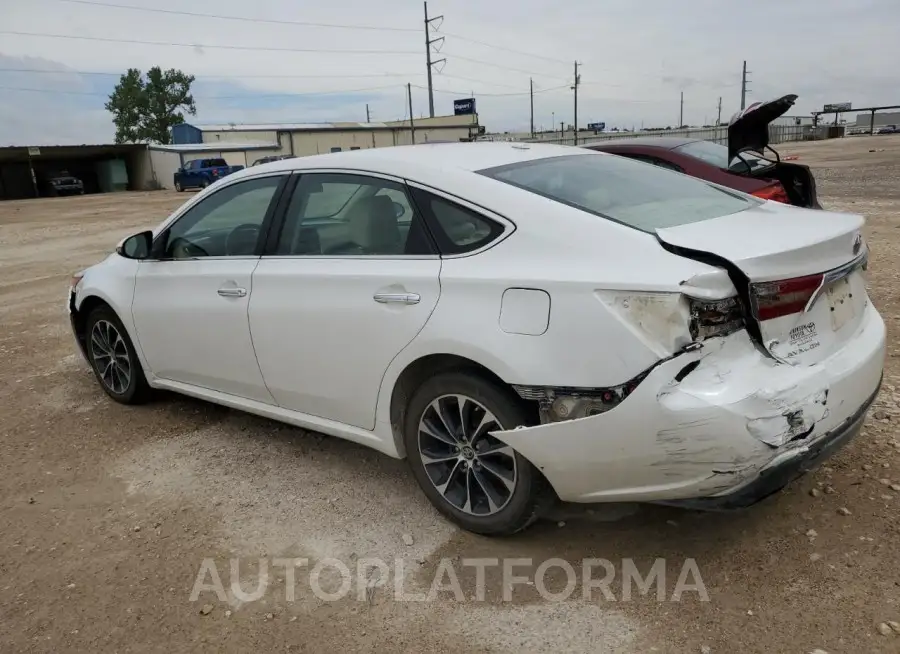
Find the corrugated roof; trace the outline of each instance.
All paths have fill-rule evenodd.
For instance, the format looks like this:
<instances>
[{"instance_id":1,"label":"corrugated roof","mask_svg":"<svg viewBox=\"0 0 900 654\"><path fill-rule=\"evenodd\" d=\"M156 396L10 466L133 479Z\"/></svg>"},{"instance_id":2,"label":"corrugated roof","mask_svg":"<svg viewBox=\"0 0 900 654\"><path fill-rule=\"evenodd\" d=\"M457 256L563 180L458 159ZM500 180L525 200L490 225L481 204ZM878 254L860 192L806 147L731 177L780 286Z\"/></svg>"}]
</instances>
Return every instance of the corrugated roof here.
<instances>
[{"instance_id":1,"label":"corrugated roof","mask_svg":"<svg viewBox=\"0 0 900 654\"><path fill-rule=\"evenodd\" d=\"M315 131L338 129L386 129L391 127L385 123L345 122L337 122L335 123L280 123L258 124L225 124L195 125L196 128L202 131Z\"/></svg>"},{"instance_id":2,"label":"corrugated roof","mask_svg":"<svg viewBox=\"0 0 900 654\"><path fill-rule=\"evenodd\" d=\"M231 151L265 149L279 149L278 143L264 142L259 142L255 143L249 142L207 142L209 143L189 144L175 144L161 145L155 144L148 146L153 150L158 150L174 152L219 151Z\"/></svg>"}]
</instances>

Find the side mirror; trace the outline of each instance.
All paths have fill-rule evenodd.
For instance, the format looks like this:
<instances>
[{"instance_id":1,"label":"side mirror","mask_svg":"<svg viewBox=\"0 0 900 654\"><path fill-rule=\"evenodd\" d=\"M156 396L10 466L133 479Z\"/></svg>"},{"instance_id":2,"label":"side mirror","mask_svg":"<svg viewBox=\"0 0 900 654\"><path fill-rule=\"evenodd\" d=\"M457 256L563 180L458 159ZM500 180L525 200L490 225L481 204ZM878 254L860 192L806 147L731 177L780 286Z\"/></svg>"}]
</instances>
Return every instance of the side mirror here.
<instances>
[{"instance_id":1,"label":"side mirror","mask_svg":"<svg viewBox=\"0 0 900 654\"><path fill-rule=\"evenodd\" d=\"M148 230L131 236L125 239L117 248L117 253L124 258L139 260L148 258L151 250L153 235L152 231Z\"/></svg>"}]
</instances>

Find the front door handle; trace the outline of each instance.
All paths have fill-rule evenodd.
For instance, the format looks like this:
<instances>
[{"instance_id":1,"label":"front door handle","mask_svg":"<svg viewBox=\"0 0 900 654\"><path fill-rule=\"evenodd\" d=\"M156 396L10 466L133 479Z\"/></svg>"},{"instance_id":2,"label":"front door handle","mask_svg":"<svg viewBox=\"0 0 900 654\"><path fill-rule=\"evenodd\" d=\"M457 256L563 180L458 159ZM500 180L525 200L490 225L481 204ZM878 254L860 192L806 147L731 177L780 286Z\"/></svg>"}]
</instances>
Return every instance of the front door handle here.
<instances>
[{"instance_id":1,"label":"front door handle","mask_svg":"<svg viewBox=\"0 0 900 654\"><path fill-rule=\"evenodd\" d=\"M241 298L246 296L247 292L245 288L222 288L217 291L219 296L226 297L239 297Z\"/></svg>"},{"instance_id":2,"label":"front door handle","mask_svg":"<svg viewBox=\"0 0 900 654\"><path fill-rule=\"evenodd\" d=\"M376 302L383 303L397 303L411 305L419 303L421 297L417 294L411 293L377 293L372 297Z\"/></svg>"}]
</instances>

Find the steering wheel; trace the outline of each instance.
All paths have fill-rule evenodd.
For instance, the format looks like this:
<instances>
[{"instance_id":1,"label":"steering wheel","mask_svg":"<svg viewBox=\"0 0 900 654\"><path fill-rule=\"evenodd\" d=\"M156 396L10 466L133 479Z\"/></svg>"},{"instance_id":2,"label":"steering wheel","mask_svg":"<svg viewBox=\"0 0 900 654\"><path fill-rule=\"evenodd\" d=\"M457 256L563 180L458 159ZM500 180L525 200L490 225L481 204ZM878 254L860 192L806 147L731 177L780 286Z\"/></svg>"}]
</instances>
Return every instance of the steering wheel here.
<instances>
[{"instance_id":1,"label":"steering wheel","mask_svg":"<svg viewBox=\"0 0 900 654\"><path fill-rule=\"evenodd\" d=\"M249 255L253 254L257 243L260 231L259 225L247 223L239 225L232 230L226 238L225 247L226 254L230 256Z\"/></svg>"},{"instance_id":2,"label":"steering wheel","mask_svg":"<svg viewBox=\"0 0 900 654\"><path fill-rule=\"evenodd\" d=\"M169 243L169 251L173 259L188 259L198 257L207 257L208 253L200 246L182 237L177 237Z\"/></svg>"}]
</instances>

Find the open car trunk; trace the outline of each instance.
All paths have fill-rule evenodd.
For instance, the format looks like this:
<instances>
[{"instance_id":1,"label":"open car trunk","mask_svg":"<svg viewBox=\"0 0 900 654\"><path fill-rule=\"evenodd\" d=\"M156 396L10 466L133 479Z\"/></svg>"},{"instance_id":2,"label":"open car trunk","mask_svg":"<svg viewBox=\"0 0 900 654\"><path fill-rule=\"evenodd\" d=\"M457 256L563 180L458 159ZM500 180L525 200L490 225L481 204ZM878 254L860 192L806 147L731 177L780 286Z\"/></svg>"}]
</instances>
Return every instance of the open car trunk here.
<instances>
[{"instance_id":1,"label":"open car trunk","mask_svg":"<svg viewBox=\"0 0 900 654\"><path fill-rule=\"evenodd\" d=\"M726 268L740 297L748 332L775 359L797 365L810 365L821 361L843 347L853 336L864 318L868 300L863 273L867 262L867 250L860 232L864 219L858 215L829 212L824 221L821 213L777 203L765 203L731 215L657 230L657 236L665 247L676 254Z\"/></svg>"},{"instance_id":2,"label":"open car trunk","mask_svg":"<svg viewBox=\"0 0 900 654\"><path fill-rule=\"evenodd\" d=\"M740 162L731 166L729 171L758 179L780 183L790 203L795 206L820 209L813 175L808 167L804 165L782 162L777 152L769 144L770 138L769 129L771 122L786 113L795 103L797 96L792 94L783 96L771 101L754 103L733 116L728 128L728 157L730 162L737 159L747 164L745 168ZM777 161L771 166L752 165L742 154L748 152L755 152L763 155L767 148L775 154ZM753 159L753 164L764 160Z\"/></svg>"}]
</instances>

